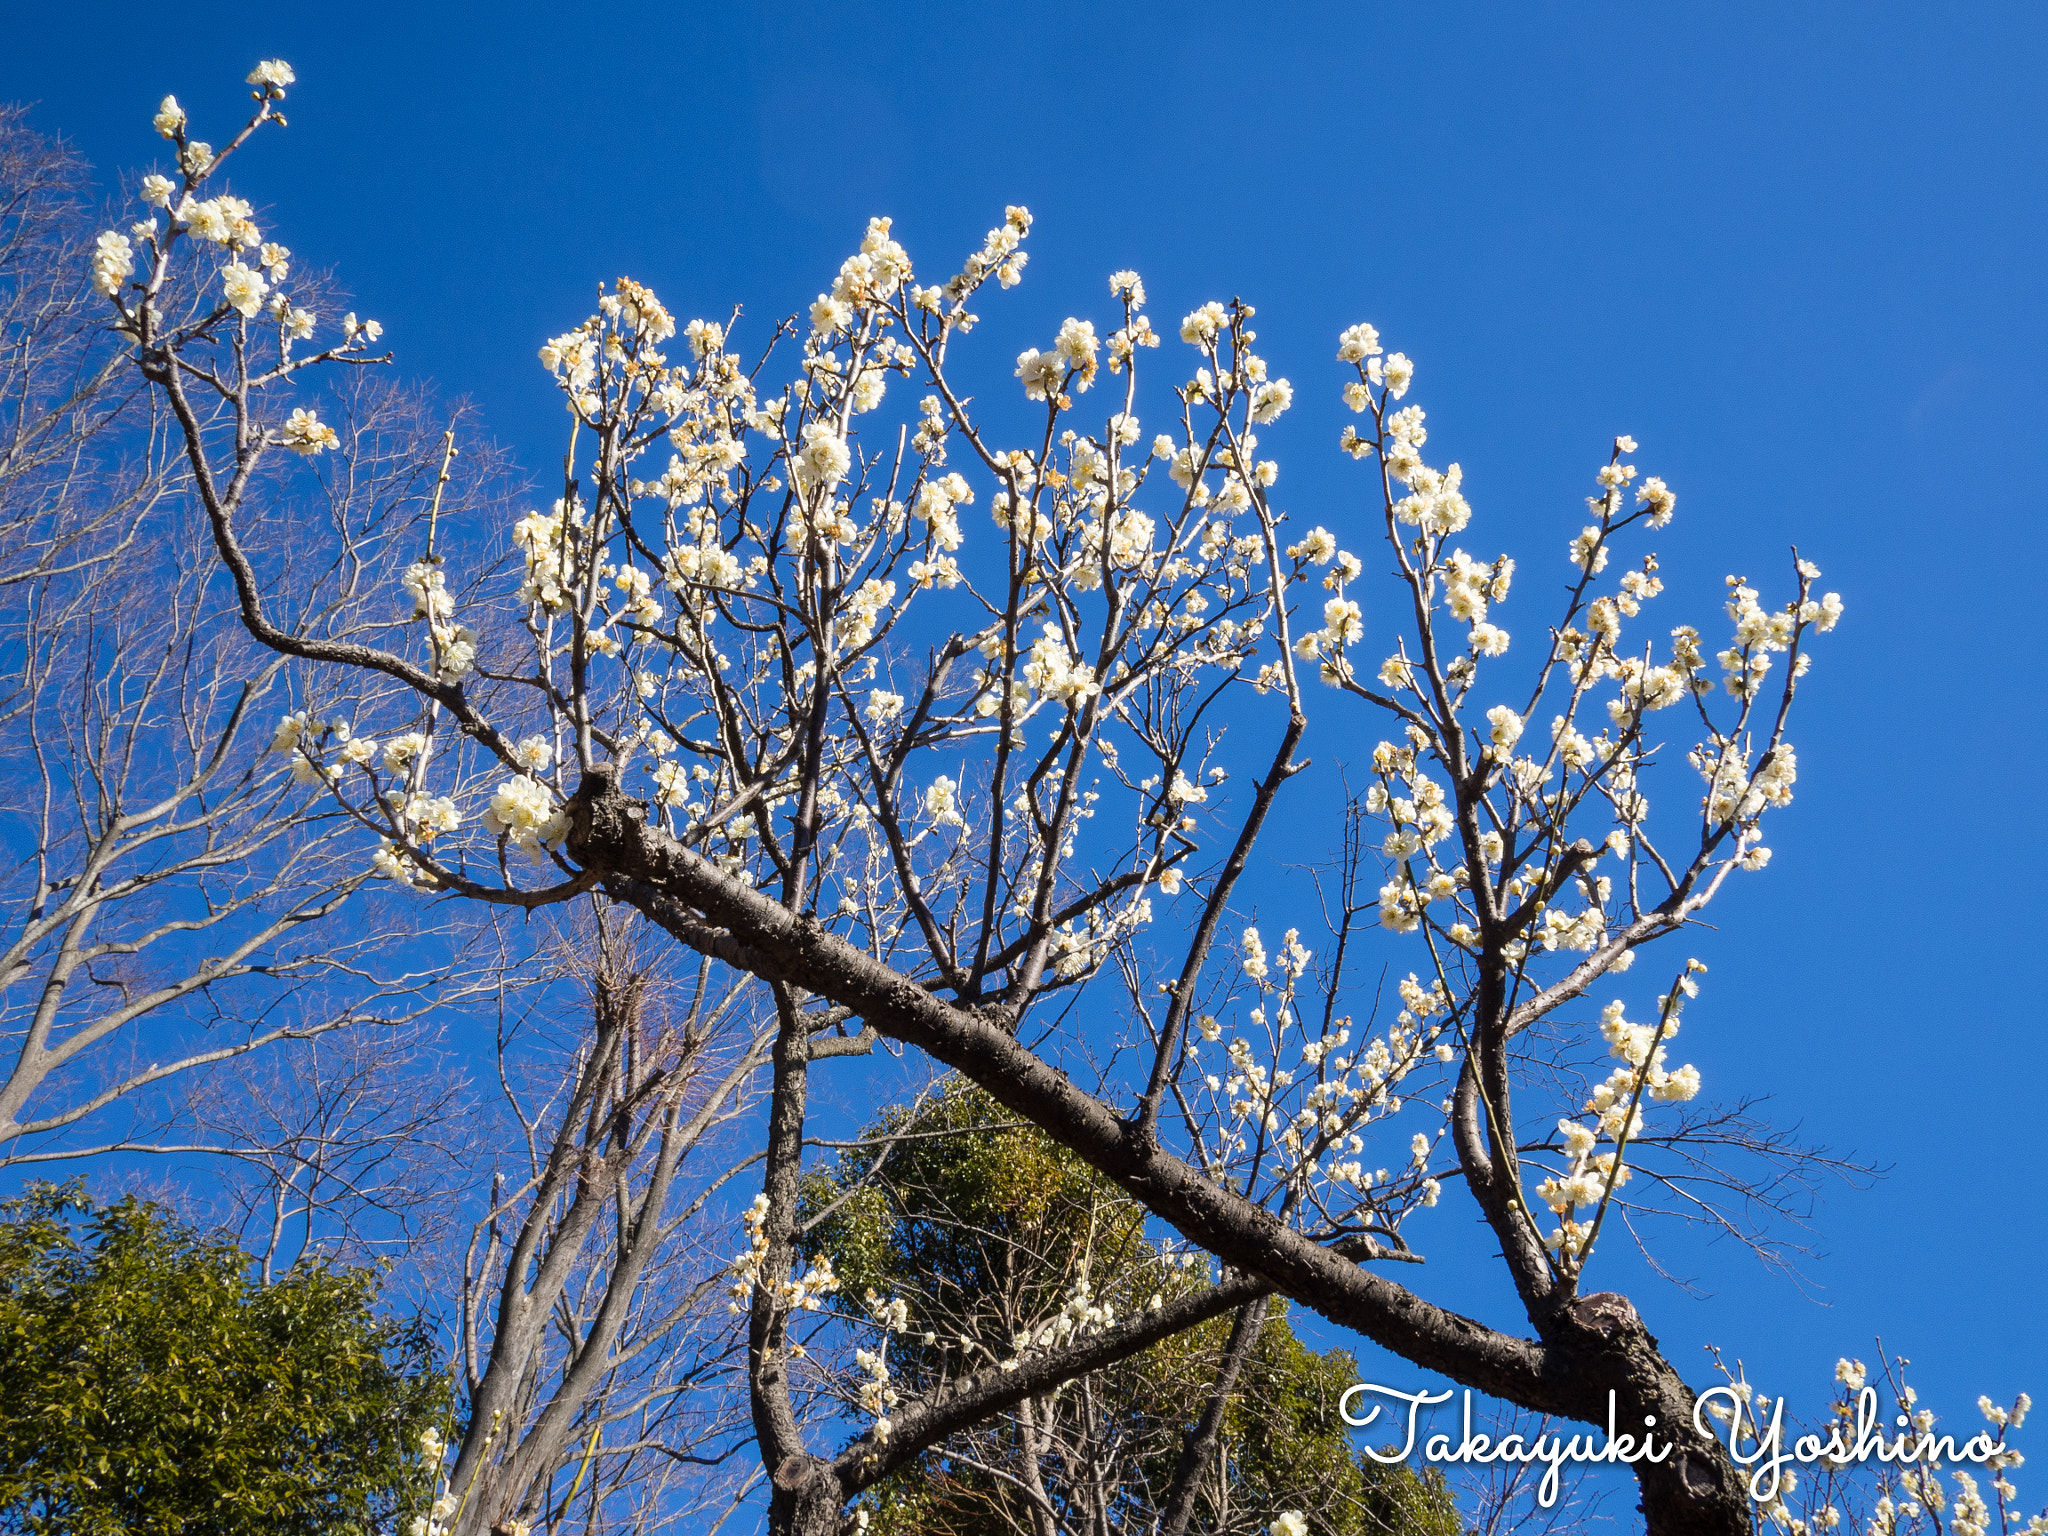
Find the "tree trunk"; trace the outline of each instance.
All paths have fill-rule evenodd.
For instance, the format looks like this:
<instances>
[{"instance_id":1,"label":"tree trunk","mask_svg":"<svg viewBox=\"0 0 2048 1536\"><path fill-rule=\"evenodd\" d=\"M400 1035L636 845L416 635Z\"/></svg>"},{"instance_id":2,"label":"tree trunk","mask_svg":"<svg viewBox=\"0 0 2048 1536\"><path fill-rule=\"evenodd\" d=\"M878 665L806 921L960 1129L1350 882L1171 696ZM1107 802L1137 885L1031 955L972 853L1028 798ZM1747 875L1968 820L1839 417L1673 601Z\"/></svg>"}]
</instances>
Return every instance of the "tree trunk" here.
<instances>
[{"instance_id":1,"label":"tree trunk","mask_svg":"<svg viewBox=\"0 0 2048 1536\"><path fill-rule=\"evenodd\" d=\"M1601 1409L1596 1420L1604 1432L1607 1392L1614 1393L1616 1434L1642 1437L1647 1429L1665 1454L1661 1461L1639 1460L1634 1466L1648 1536L1753 1536L1756 1516L1742 1476L1719 1441L1694 1429L1695 1396L1663 1356L1627 1298L1614 1293L1596 1293L1575 1300L1559 1323L1555 1347L1557 1365L1593 1387Z\"/></svg>"},{"instance_id":2,"label":"tree trunk","mask_svg":"<svg viewBox=\"0 0 2048 1536\"><path fill-rule=\"evenodd\" d=\"M844 1491L831 1463L807 1454L788 1457L776 1471L772 1481L768 1528L771 1536L840 1536L843 1524Z\"/></svg>"}]
</instances>

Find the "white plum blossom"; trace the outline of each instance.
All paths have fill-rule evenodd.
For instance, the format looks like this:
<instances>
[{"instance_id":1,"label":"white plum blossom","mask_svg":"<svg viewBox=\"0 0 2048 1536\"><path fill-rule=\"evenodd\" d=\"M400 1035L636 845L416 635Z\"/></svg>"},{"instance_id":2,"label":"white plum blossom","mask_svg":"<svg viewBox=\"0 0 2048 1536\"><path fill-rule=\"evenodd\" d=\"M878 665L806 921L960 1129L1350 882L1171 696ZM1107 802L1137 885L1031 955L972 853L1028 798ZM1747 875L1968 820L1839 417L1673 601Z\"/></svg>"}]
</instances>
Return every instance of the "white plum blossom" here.
<instances>
[{"instance_id":1,"label":"white plum blossom","mask_svg":"<svg viewBox=\"0 0 2048 1536\"><path fill-rule=\"evenodd\" d=\"M1290 558L1301 559L1316 565L1327 565L1336 554L1338 549L1335 537L1326 529L1318 525L1287 551Z\"/></svg>"},{"instance_id":2,"label":"white plum blossom","mask_svg":"<svg viewBox=\"0 0 2048 1536\"><path fill-rule=\"evenodd\" d=\"M1604 571L1608 563L1610 551L1604 542L1603 530L1594 526L1587 526L1572 542L1569 552L1571 562L1590 575L1597 575Z\"/></svg>"},{"instance_id":3,"label":"white plum blossom","mask_svg":"<svg viewBox=\"0 0 2048 1536\"><path fill-rule=\"evenodd\" d=\"M1016 376L1022 381L1026 398L1033 401L1043 401L1058 394L1065 371L1063 360L1057 352L1042 352L1035 349L1026 349L1017 359Z\"/></svg>"},{"instance_id":4,"label":"white plum blossom","mask_svg":"<svg viewBox=\"0 0 2048 1536\"><path fill-rule=\"evenodd\" d=\"M1264 982L1269 972L1268 960L1258 929L1254 927L1247 927L1241 936L1242 968L1246 976L1255 982Z\"/></svg>"},{"instance_id":5,"label":"white plum blossom","mask_svg":"<svg viewBox=\"0 0 2048 1536\"><path fill-rule=\"evenodd\" d=\"M822 337L848 329L853 317L852 305L828 295L821 294L809 309L814 333Z\"/></svg>"},{"instance_id":6,"label":"white plum blossom","mask_svg":"<svg viewBox=\"0 0 2048 1536\"><path fill-rule=\"evenodd\" d=\"M1198 346L1206 346L1214 343L1227 323L1227 314L1221 302L1210 301L1185 317L1181 323L1179 334L1182 341Z\"/></svg>"},{"instance_id":7,"label":"white plum blossom","mask_svg":"<svg viewBox=\"0 0 2048 1536\"><path fill-rule=\"evenodd\" d=\"M1492 753L1498 761L1505 762L1520 738L1524 727L1524 720L1511 706L1497 705L1489 709L1485 715L1489 724L1489 739Z\"/></svg>"},{"instance_id":8,"label":"white plum blossom","mask_svg":"<svg viewBox=\"0 0 2048 1536\"><path fill-rule=\"evenodd\" d=\"M1293 388L1286 379L1278 379L1258 386L1253 393L1251 408L1251 418L1255 423L1266 424L1275 420L1292 404Z\"/></svg>"},{"instance_id":9,"label":"white plum blossom","mask_svg":"<svg viewBox=\"0 0 2048 1536\"><path fill-rule=\"evenodd\" d=\"M1023 671L1025 681L1036 691L1056 701L1075 708L1100 691L1093 669L1070 653L1058 625L1046 624L1040 639L1034 643Z\"/></svg>"},{"instance_id":10,"label":"white plum blossom","mask_svg":"<svg viewBox=\"0 0 2048 1536\"><path fill-rule=\"evenodd\" d=\"M420 732L407 732L391 739L383 746L382 759L385 769L394 772L403 771L427 749L428 738Z\"/></svg>"},{"instance_id":11,"label":"white plum blossom","mask_svg":"<svg viewBox=\"0 0 2048 1536\"><path fill-rule=\"evenodd\" d=\"M291 416L279 433L278 441L288 449L303 456L310 456L339 447L339 436L333 428L320 422L313 413L303 408L295 408Z\"/></svg>"},{"instance_id":12,"label":"white plum blossom","mask_svg":"<svg viewBox=\"0 0 2048 1536\"><path fill-rule=\"evenodd\" d=\"M1322 634L1329 644L1337 646L1349 646L1363 637L1362 613L1359 605L1353 601L1339 597L1330 599L1324 606L1324 626Z\"/></svg>"},{"instance_id":13,"label":"white plum blossom","mask_svg":"<svg viewBox=\"0 0 2048 1536\"><path fill-rule=\"evenodd\" d=\"M1382 350L1377 329L1370 324L1360 323L1348 327L1340 334L1337 361L1361 364L1368 358L1380 354Z\"/></svg>"},{"instance_id":14,"label":"white plum blossom","mask_svg":"<svg viewBox=\"0 0 2048 1536\"><path fill-rule=\"evenodd\" d=\"M227 304L245 317L255 316L269 287L266 280L260 273L239 261L233 261L222 268L221 275L224 296Z\"/></svg>"},{"instance_id":15,"label":"white plum blossom","mask_svg":"<svg viewBox=\"0 0 2048 1536\"><path fill-rule=\"evenodd\" d=\"M828 423L814 422L805 427L803 447L795 463L796 471L805 483L828 492L844 478L850 470L852 459L847 441Z\"/></svg>"},{"instance_id":16,"label":"white plum blossom","mask_svg":"<svg viewBox=\"0 0 2048 1536\"><path fill-rule=\"evenodd\" d=\"M925 795L925 808L936 826L948 826L964 828L966 824L959 810L958 785L951 777L940 775L927 789Z\"/></svg>"},{"instance_id":17,"label":"white plum blossom","mask_svg":"<svg viewBox=\"0 0 2048 1536\"><path fill-rule=\"evenodd\" d=\"M98 237L91 260L92 282L97 291L106 296L116 295L134 270L133 247L128 237L113 231L104 231Z\"/></svg>"},{"instance_id":18,"label":"white plum blossom","mask_svg":"<svg viewBox=\"0 0 2048 1536\"><path fill-rule=\"evenodd\" d=\"M504 837L536 863L544 861L548 850L562 839L568 829L567 813L554 807L549 789L525 773L499 785L481 819L486 830Z\"/></svg>"},{"instance_id":19,"label":"white plum blossom","mask_svg":"<svg viewBox=\"0 0 2048 1536\"><path fill-rule=\"evenodd\" d=\"M1076 393L1085 391L1094 380L1097 370L1097 342L1092 322L1070 318L1064 321L1056 339L1053 351L1064 368L1072 374L1072 382Z\"/></svg>"},{"instance_id":20,"label":"white plum blossom","mask_svg":"<svg viewBox=\"0 0 2048 1536\"><path fill-rule=\"evenodd\" d=\"M1675 508L1676 497L1661 478L1649 477L1638 490L1638 503L1650 511L1648 522L1652 528L1662 528L1670 522Z\"/></svg>"}]
</instances>

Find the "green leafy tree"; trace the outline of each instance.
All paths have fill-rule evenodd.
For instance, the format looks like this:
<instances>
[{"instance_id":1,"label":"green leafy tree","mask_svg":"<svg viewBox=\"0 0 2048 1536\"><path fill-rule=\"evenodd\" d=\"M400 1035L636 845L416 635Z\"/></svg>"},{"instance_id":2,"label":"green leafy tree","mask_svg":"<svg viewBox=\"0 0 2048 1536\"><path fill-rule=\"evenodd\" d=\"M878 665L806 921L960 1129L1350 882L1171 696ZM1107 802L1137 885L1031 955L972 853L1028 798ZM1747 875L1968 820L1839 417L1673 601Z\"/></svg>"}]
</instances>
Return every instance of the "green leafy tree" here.
<instances>
[{"instance_id":1,"label":"green leafy tree","mask_svg":"<svg viewBox=\"0 0 2048 1536\"><path fill-rule=\"evenodd\" d=\"M250 1258L232 1242L185 1227L160 1207L134 1200L95 1205L77 1185L44 1185L0 1207L0 1530L80 1536L276 1536L389 1530L422 1512L433 1492L419 1436L446 1417L449 1392L424 1327L397 1325L376 1315L377 1277L365 1270L302 1265L268 1286L252 1280Z\"/></svg>"},{"instance_id":2,"label":"green leafy tree","mask_svg":"<svg viewBox=\"0 0 2048 1536\"><path fill-rule=\"evenodd\" d=\"M1337 1406L1358 1372L1347 1351L1314 1352L1294 1334L1277 1300L1258 1300L1247 1318L1218 1317L950 1438L880 1485L870 1499L873 1536L950 1536L1003 1531L1050 1533L1159 1528L1185 1456L1196 1456L1186 1527L1223 1536L1262 1531L1283 1511L1303 1510L1317 1536L1459 1536L1460 1517L1441 1475L1379 1464L1351 1443ZM806 1190L810 1258L830 1258L851 1314L885 1332L889 1379L904 1389L933 1394L968 1373L1210 1284L1208 1264L1147 1236L1143 1211L1100 1175L1033 1127L1012 1122L983 1091L957 1083L927 1103L886 1111L832 1173L813 1176ZM1220 1416L1214 1443L1191 1450L1190 1439L1213 1400Z\"/></svg>"}]
</instances>

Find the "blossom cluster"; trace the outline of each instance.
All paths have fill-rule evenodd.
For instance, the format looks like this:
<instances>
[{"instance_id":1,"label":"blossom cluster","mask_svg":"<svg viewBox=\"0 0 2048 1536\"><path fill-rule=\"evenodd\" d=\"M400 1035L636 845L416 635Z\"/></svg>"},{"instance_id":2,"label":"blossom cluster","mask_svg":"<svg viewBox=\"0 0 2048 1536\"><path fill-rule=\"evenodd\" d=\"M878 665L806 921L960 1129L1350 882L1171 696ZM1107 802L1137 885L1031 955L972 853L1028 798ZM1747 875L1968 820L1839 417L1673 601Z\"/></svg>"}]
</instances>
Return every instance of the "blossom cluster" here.
<instances>
[{"instance_id":1,"label":"blossom cluster","mask_svg":"<svg viewBox=\"0 0 2048 1536\"><path fill-rule=\"evenodd\" d=\"M728 1289L730 1313L744 1312L746 1302L763 1280L768 1248L766 1229L770 1206L767 1194L763 1193L742 1213L741 1221L748 1238L748 1248L726 1266L735 1279ZM779 1311L821 1311L825 1298L840 1287L828 1254L808 1265L802 1275L793 1279L786 1276L773 1284L773 1303Z\"/></svg>"},{"instance_id":2,"label":"blossom cluster","mask_svg":"<svg viewBox=\"0 0 2048 1536\"><path fill-rule=\"evenodd\" d=\"M1537 1187L1537 1197L1561 1219L1544 1241L1563 1261L1584 1264L1598 1224L1575 1219L1583 1206L1599 1211L1632 1174L1624 1159L1628 1143L1644 1129L1643 1099L1669 1104L1687 1102L1700 1092L1701 1076L1691 1063L1666 1071L1666 1048L1679 1029L1679 1017L1687 1000L1698 995L1697 975L1706 971L1704 963L1690 959L1670 993L1660 999L1656 1025L1631 1023L1622 1000L1611 1001L1601 1012L1601 1035L1620 1065L1594 1087L1582 1110L1595 1121L1590 1126L1576 1119L1560 1119L1557 1127L1566 1159L1564 1172L1544 1179ZM1598 1151L1602 1139L1612 1144L1610 1150Z\"/></svg>"},{"instance_id":3,"label":"blossom cluster","mask_svg":"<svg viewBox=\"0 0 2048 1536\"><path fill-rule=\"evenodd\" d=\"M1840 1529L1860 1529L1869 1536L2045 1536L2048 1513L2025 1514L2010 1474L2026 1460L2008 1437L2024 1424L2033 1402L2023 1391L2008 1406L1981 1395L1976 1405L1988 1429L1971 1438L1940 1432L1937 1417L1906 1379L1903 1359L1884 1360L1876 1373L1860 1359L1839 1358L1832 1375L1839 1393L1810 1434L1785 1421L1788 1404L1756 1389L1740 1366L1730 1368L1715 1350L1713 1354L1726 1384L1709 1393L1706 1408L1743 1464L1760 1517L1789 1536L1817 1536ZM1978 1463L1992 1474L1986 1487L1969 1471L1945 1465L1951 1459ZM1895 1413L1890 1419L1875 1410L1880 1387L1890 1392Z\"/></svg>"},{"instance_id":4,"label":"blossom cluster","mask_svg":"<svg viewBox=\"0 0 2048 1536\"><path fill-rule=\"evenodd\" d=\"M1239 939L1239 969L1258 995L1244 1020L1261 1044L1241 1032L1225 1046L1225 1068L1202 1077L1219 1122L1210 1156L1215 1167L1240 1159L1255 1174L1271 1164L1274 1192L1391 1233L1414 1209L1436 1205L1442 1186L1429 1172L1437 1140L1422 1130L1409 1135L1401 1167L1369 1167L1363 1158L1379 1122L1393 1119L1408 1103L1404 1084L1420 1067L1448 1059L1446 992L1411 973L1398 984L1403 1006L1391 1027L1352 1048L1353 1020L1339 1015L1318 1031L1303 1021L1303 982L1314 958L1296 930L1288 930L1270 954L1257 927L1247 927ZM1222 1022L1205 1013L1186 1049L1191 1063L1199 1061L1202 1043L1221 1039Z\"/></svg>"},{"instance_id":5,"label":"blossom cluster","mask_svg":"<svg viewBox=\"0 0 2048 1536\"><path fill-rule=\"evenodd\" d=\"M289 286L292 252L284 245L264 239L248 200L225 191L203 194L229 154L257 125L279 119L276 110L296 76L289 63L276 59L259 62L247 78L258 104L256 116L235 142L217 154L213 145L190 135L188 115L173 95L162 98L151 125L175 152L171 174L153 170L142 177L137 191L145 209L156 209L127 228L100 232L87 260L92 284L116 308L118 328L149 344L177 346L203 336L230 317L249 335L249 322L264 323L275 349L275 366L252 376L245 353L240 359L242 379L252 390L283 383L307 360L293 360L293 347L312 338L319 322L315 311L295 301ZM218 288L217 304L208 314L167 336L156 296L164 289L180 246L208 265ZM340 447L339 435L309 408L299 407L265 439L307 458ZM381 325L349 315L340 323L341 339L320 357L358 352L381 335Z\"/></svg>"}]
</instances>

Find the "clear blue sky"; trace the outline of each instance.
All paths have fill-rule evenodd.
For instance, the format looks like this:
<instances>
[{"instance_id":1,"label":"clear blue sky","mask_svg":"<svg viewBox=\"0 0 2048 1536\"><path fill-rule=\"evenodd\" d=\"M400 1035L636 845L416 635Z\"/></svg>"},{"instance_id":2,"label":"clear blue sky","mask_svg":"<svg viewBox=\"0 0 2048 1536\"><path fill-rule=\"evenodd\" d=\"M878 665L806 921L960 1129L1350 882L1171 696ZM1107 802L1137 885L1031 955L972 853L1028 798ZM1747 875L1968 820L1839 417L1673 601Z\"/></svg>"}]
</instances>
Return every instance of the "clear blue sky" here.
<instances>
[{"instance_id":1,"label":"clear blue sky","mask_svg":"<svg viewBox=\"0 0 2048 1536\"><path fill-rule=\"evenodd\" d=\"M1799 803L1772 828L1773 867L1743 882L1698 948L1714 969L1683 1043L1715 1094L1753 1088L1812 1138L1894 1166L1886 1182L1827 1202L1808 1295L1726 1246L1676 1256L1714 1295L1690 1301L1617 1258L1612 1271L1686 1370L1710 1338L1810 1404L1838 1353L1868 1354L1873 1333L1914 1358L1924 1399L1961 1416L1979 1391L2048 1393L2048 1334L2033 1324L2048 1235L2048 1186L2029 1174L2044 1064L2037 922L2023 900L2043 835L2043 643L2036 598L1997 594L2041 565L2048 412L2043 173L2048 11L2022 4L1235 6L438 6L163 6L17 7L0 60L0 99L26 100L105 170L151 157L150 109L170 90L218 137L258 56L295 65L290 129L260 145L236 176L301 259L335 266L414 371L474 397L532 469L559 454L561 412L533 350L588 311L595 282L632 273L685 314L786 313L818 291L872 213L888 212L924 272L949 271L1010 201L1038 215L1025 286L985 305L992 361L1068 313L1104 315L1108 270L1138 267L1164 320L1212 296L1256 301L1263 349L1304 398L1273 438L1296 516L1340 525L1333 336L1366 318L1418 361L1433 443L1464 464L1484 543L1522 557L1515 607L1529 625L1612 435L1633 432L1643 466L1679 490L1662 612L1718 633L1721 574L1781 575L1794 539L1850 604L1801 699ZM1493 1282L1440 1276L1460 1303L1508 1321Z\"/></svg>"}]
</instances>

